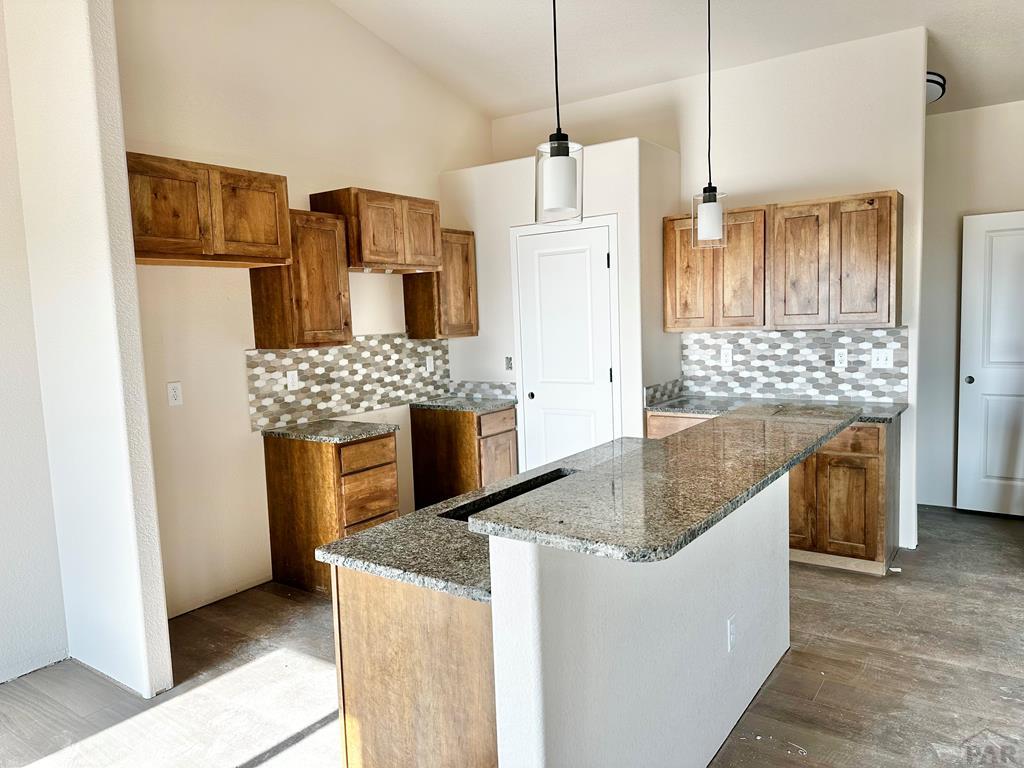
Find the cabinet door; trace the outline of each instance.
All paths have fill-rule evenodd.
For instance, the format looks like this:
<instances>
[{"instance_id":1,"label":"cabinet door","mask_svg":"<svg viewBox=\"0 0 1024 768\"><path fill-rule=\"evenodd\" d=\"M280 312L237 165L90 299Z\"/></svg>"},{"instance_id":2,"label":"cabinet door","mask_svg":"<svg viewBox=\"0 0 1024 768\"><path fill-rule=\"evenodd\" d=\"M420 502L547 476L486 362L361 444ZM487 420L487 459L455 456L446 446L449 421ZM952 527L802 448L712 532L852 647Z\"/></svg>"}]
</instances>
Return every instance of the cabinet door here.
<instances>
[{"instance_id":1,"label":"cabinet door","mask_svg":"<svg viewBox=\"0 0 1024 768\"><path fill-rule=\"evenodd\" d=\"M290 234L286 179L282 176L223 168L211 168L210 172L214 235L215 253L251 259L285 263L290 259Z\"/></svg>"},{"instance_id":2,"label":"cabinet door","mask_svg":"<svg viewBox=\"0 0 1024 768\"><path fill-rule=\"evenodd\" d=\"M816 489L817 482L816 463L816 456L813 455L792 469L789 474L789 493L790 547L799 549L812 550L816 547L817 510Z\"/></svg>"},{"instance_id":3,"label":"cabinet door","mask_svg":"<svg viewBox=\"0 0 1024 768\"><path fill-rule=\"evenodd\" d=\"M882 324L890 322L890 284L892 199L887 196L842 200L831 205L830 287L830 319L832 323L859 323Z\"/></svg>"},{"instance_id":4,"label":"cabinet door","mask_svg":"<svg viewBox=\"0 0 1024 768\"><path fill-rule=\"evenodd\" d=\"M712 327L714 321L712 308L714 287L713 268L715 249L705 248L694 248L691 243L691 218L679 218L664 220L663 243L664 308L664 329L670 332L691 328Z\"/></svg>"},{"instance_id":5,"label":"cabinet door","mask_svg":"<svg viewBox=\"0 0 1024 768\"><path fill-rule=\"evenodd\" d=\"M345 344L352 340L350 297L344 226L339 218L293 211L291 225L293 262L291 266L293 296L298 346L328 344Z\"/></svg>"},{"instance_id":6,"label":"cabinet door","mask_svg":"<svg viewBox=\"0 0 1024 768\"><path fill-rule=\"evenodd\" d=\"M439 324L441 335L448 337L461 337L476 336L479 331L475 242L474 233L451 230L442 230L442 270L436 274L439 281L438 297L440 301L439 313L440 319Z\"/></svg>"},{"instance_id":7,"label":"cabinet door","mask_svg":"<svg viewBox=\"0 0 1024 768\"><path fill-rule=\"evenodd\" d=\"M136 255L141 259L180 256L208 256L214 253L213 226L210 199L210 172L203 166L185 161L128 153L127 158L130 201Z\"/></svg>"},{"instance_id":8,"label":"cabinet door","mask_svg":"<svg viewBox=\"0 0 1024 768\"><path fill-rule=\"evenodd\" d=\"M874 559L876 554L878 516L880 500L879 459L874 457L817 453L817 500L818 508L817 531L817 550L831 554L869 559Z\"/></svg>"},{"instance_id":9,"label":"cabinet door","mask_svg":"<svg viewBox=\"0 0 1024 768\"><path fill-rule=\"evenodd\" d=\"M713 301L714 325L722 327L760 327L764 325L764 305L765 287L764 278L765 256L765 210L726 214L726 224L728 228L726 248L715 249L714 284L715 292Z\"/></svg>"},{"instance_id":10,"label":"cabinet door","mask_svg":"<svg viewBox=\"0 0 1024 768\"><path fill-rule=\"evenodd\" d=\"M442 263L442 241L440 223L439 202L432 200L413 198L402 198L404 234L404 263L411 266L440 267Z\"/></svg>"},{"instance_id":11,"label":"cabinet door","mask_svg":"<svg viewBox=\"0 0 1024 768\"><path fill-rule=\"evenodd\" d=\"M518 464L516 430L514 430L479 439L480 479L482 487L518 474Z\"/></svg>"},{"instance_id":12,"label":"cabinet door","mask_svg":"<svg viewBox=\"0 0 1024 768\"><path fill-rule=\"evenodd\" d=\"M823 326L829 322L829 285L830 209L828 203L775 207L773 218L772 294L772 323L776 326Z\"/></svg>"},{"instance_id":13,"label":"cabinet door","mask_svg":"<svg viewBox=\"0 0 1024 768\"><path fill-rule=\"evenodd\" d=\"M358 194L358 214L360 229L361 252L360 263L369 266L376 264L384 264L395 265L405 263L405 237L403 221L403 200L395 195L361 189Z\"/></svg>"},{"instance_id":14,"label":"cabinet door","mask_svg":"<svg viewBox=\"0 0 1024 768\"><path fill-rule=\"evenodd\" d=\"M343 525L347 527L396 510L399 504L397 470L397 464L388 464L380 467L342 476L339 485L339 505Z\"/></svg>"}]
</instances>

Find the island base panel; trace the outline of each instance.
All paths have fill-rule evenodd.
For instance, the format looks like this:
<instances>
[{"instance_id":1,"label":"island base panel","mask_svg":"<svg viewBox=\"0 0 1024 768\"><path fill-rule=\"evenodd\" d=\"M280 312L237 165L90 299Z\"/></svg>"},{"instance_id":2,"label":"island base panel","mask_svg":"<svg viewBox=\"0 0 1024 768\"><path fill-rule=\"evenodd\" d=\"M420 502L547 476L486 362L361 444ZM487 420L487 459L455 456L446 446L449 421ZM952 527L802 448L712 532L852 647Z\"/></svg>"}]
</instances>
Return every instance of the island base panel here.
<instances>
[{"instance_id":1,"label":"island base panel","mask_svg":"<svg viewBox=\"0 0 1024 768\"><path fill-rule=\"evenodd\" d=\"M414 765L438 768L495 768L497 759L490 605L350 569L331 566L332 575L341 722L344 748L342 765L348 768L407 768Z\"/></svg>"},{"instance_id":2,"label":"island base panel","mask_svg":"<svg viewBox=\"0 0 1024 768\"><path fill-rule=\"evenodd\" d=\"M781 477L667 560L637 563L601 557L491 536L490 550L498 752L502 768L585 765L589 768L618 768L629 765L681 768L707 765L789 645L788 475ZM735 642L729 651L729 617L735 628Z\"/></svg>"}]
</instances>

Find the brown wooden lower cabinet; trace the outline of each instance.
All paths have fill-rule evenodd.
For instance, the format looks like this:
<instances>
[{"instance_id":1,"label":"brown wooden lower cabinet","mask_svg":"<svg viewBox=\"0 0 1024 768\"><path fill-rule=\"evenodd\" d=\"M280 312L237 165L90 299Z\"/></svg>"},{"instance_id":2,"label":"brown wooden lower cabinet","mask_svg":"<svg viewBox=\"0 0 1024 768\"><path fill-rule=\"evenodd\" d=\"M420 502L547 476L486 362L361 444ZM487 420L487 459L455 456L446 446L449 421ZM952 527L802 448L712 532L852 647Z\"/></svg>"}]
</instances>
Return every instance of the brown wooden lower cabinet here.
<instances>
[{"instance_id":1,"label":"brown wooden lower cabinet","mask_svg":"<svg viewBox=\"0 0 1024 768\"><path fill-rule=\"evenodd\" d=\"M264 442L273 577L275 581L312 592L328 593L330 589L330 568L314 559L316 547L397 517L399 505L395 436L390 435L342 445L266 435Z\"/></svg>"},{"instance_id":2,"label":"brown wooden lower cabinet","mask_svg":"<svg viewBox=\"0 0 1024 768\"><path fill-rule=\"evenodd\" d=\"M438 768L497 768L497 749L491 605L357 571L332 566L335 639L343 749L342 765L387 768L427 766Z\"/></svg>"},{"instance_id":3,"label":"brown wooden lower cabinet","mask_svg":"<svg viewBox=\"0 0 1024 768\"><path fill-rule=\"evenodd\" d=\"M509 408L484 414L414 406L411 410L411 426L416 508L422 508L518 474L518 454L515 409Z\"/></svg>"},{"instance_id":4,"label":"brown wooden lower cabinet","mask_svg":"<svg viewBox=\"0 0 1024 768\"><path fill-rule=\"evenodd\" d=\"M873 562L873 567L862 566L854 568L883 574L897 547L899 491L899 421L889 424L859 423L847 429L789 473L790 548L826 557L796 556L799 560L842 566L841 557Z\"/></svg>"},{"instance_id":5,"label":"brown wooden lower cabinet","mask_svg":"<svg viewBox=\"0 0 1024 768\"><path fill-rule=\"evenodd\" d=\"M694 426L713 417L697 414L688 414L682 413L676 414L647 412L646 417L646 437L653 439L659 439Z\"/></svg>"}]
</instances>

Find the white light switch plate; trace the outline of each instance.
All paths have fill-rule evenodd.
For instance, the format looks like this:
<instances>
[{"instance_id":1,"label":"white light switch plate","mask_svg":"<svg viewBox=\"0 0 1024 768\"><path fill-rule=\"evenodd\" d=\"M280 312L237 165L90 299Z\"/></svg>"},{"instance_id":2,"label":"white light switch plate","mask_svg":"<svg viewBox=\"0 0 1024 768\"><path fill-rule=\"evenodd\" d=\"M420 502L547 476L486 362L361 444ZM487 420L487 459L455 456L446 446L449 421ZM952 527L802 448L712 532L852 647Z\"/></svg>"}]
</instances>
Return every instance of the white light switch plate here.
<instances>
[{"instance_id":1,"label":"white light switch plate","mask_svg":"<svg viewBox=\"0 0 1024 768\"><path fill-rule=\"evenodd\" d=\"M298 371L293 369L294 370L288 370L286 374L287 389L290 391L298 390L301 386L298 375Z\"/></svg>"},{"instance_id":2,"label":"white light switch plate","mask_svg":"<svg viewBox=\"0 0 1024 768\"><path fill-rule=\"evenodd\" d=\"M167 395L168 405L171 407L178 407L183 405L183 388L181 382L169 382L167 385Z\"/></svg>"},{"instance_id":3,"label":"white light switch plate","mask_svg":"<svg viewBox=\"0 0 1024 768\"><path fill-rule=\"evenodd\" d=\"M725 369L731 369L733 364L732 349L731 345L726 344L721 347L720 356L720 366Z\"/></svg>"},{"instance_id":4,"label":"white light switch plate","mask_svg":"<svg viewBox=\"0 0 1024 768\"><path fill-rule=\"evenodd\" d=\"M872 368L893 368L893 353L892 349L886 348L872 348L871 363Z\"/></svg>"},{"instance_id":5,"label":"white light switch plate","mask_svg":"<svg viewBox=\"0 0 1024 768\"><path fill-rule=\"evenodd\" d=\"M848 365L848 352L846 348L835 348L834 353L834 367L838 369L845 369Z\"/></svg>"},{"instance_id":6,"label":"white light switch plate","mask_svg":"<svg viewBox=\"0 0 1024 768\"><path fill-rule=\"evenodd\" d=\"M737 639L736 626L736 618L734 613L727 620L727 651L731 654L735 648Z\"/></svg>"}]
</instances>

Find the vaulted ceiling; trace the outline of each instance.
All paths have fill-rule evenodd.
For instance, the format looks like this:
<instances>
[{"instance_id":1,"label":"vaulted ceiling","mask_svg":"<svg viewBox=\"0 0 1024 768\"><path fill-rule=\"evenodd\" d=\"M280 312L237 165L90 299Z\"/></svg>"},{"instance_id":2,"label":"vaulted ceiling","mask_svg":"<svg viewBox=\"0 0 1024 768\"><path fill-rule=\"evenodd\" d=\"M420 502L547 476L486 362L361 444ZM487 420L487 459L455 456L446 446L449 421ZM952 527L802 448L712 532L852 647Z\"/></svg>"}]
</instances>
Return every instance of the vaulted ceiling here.
<instances>
[{"instance_id":1,"label":"vaulted ceiling","mask_svg":"<svg viewBox=\"0 0 1024 768\"><path fill-rule=\"evenodd\" d=\"M800 51L918 26L929 28L929 68L946 74L949 84L946 96L929 110L941 112L1024 99L1024 0L717 0L713 0L715 69L728 68ZM551 6L548 0L332 0L336 5L417 64L494 117L550 106L552 99ZM558 0L559 44L563 103L698 74L706 69L706 9L704 0Z\"/></svg>"}]
</instances>

